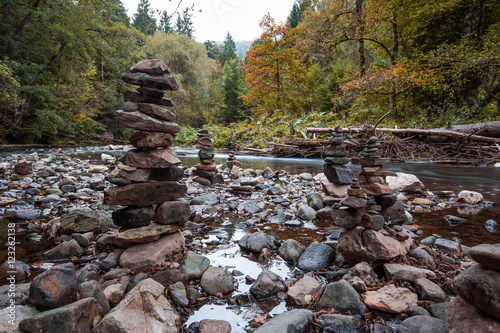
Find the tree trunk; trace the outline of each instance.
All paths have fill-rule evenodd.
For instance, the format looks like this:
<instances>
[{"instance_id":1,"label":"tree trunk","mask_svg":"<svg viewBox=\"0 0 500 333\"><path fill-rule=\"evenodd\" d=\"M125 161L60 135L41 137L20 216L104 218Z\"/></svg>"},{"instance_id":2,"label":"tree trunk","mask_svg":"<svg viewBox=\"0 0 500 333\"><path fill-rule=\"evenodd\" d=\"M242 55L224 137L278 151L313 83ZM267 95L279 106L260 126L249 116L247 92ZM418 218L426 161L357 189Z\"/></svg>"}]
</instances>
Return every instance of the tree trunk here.
<instances>
[{"instance_id":1,"label":"tree trunk","mask_svg":"<svg viewBox=\"0 0 500 333\"><path fill-rule=\"evenodd\" d=\"M355 8L356 34L357 38L358 50L359 72L360 77L364 77L366 70L366 61L364 41L364 31L363 8L363 0L356 0Z\"/></svg>"}]
</instances>

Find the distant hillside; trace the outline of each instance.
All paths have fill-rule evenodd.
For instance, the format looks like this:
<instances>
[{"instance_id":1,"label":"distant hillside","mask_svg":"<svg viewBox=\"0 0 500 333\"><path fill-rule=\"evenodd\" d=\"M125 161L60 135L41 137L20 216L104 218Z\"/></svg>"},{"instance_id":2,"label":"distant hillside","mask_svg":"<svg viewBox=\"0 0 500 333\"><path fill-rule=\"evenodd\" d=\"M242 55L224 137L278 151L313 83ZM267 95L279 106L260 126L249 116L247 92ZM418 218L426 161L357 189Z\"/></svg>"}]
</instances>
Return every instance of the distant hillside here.
<instances>
[{"instance_id":1,"label":"distant hillside","mask_svg":"<svg viewBox=\"0 0 500 333\"><path fill-rule=\"evenodd\" d=\"M235 43L236 45L238 57L239 56L243 58L245 54L245 53L250 47L252 43L252 41L236 41Z\"/></svg>"}]
</instances>

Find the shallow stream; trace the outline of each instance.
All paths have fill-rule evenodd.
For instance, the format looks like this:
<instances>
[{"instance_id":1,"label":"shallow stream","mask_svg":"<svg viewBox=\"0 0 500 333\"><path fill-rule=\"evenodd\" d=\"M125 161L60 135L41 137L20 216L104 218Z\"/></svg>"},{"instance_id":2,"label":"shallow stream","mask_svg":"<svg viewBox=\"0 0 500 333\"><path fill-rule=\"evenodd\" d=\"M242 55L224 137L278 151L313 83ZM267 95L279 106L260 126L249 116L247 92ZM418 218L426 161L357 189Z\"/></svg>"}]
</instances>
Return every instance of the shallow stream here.
<instances>
[{"instance_id":1,"label":"shallow stream","mask_svg":"<svg viewBox=\"0 0 500 333\"><path fill-rule=\"evenodd\" d=\"M484 168L423 163L389 163L383 169L387 171L411 173L416 175L430 191L452 191L456 194L463 189L480 192L491 203L480 209L469 207L454 207L420 213L412 213L415 222L420 228L421 238L435 234L450 239L454 239L468 246L484 243L500 243L500 231L489 231L484 227L487 220L492 219L500 223L500 209L496 204L500 203L500 168ZM287 264L278 257L271 260L259 261L255 258L241 252L236 243L249 230L240 218L235 218L229 215L214 216L213 227L204 242L208 242L221 233L229 236L228 245L213 246L207 256L213 266L221 266L239 270L244 274L236 278L238 287L234 295L247 294L251 284L246 283L245 276L256 278L263 269L269 269L286 279L291 276L296 268ZM285 301L255 303L251 306L230 306L222 298L220 303L210 303L194 307L185 327L204 318L225 320L231 323L234 332L247 332L246 328L250 320L260 313L278 314L287 310ZM307 172L314 175L323 171L323 159L282 158L247 156L236 156L242 164L241 168L283 170L293 175ZM279 224L267 224L262 227L253 227L252 231L261 230L272 234L281 242L292 237L306 246L316 240L324 240L326 235L317 231L314 225L306 224L306 228L287 228ZM44 251L35 243L29 242L30 230L17 233L18 247L18 258L29 264L39 260ZM104 147L64 149L58 153L69 154L82 160L100 161L102 153L113 155L117 157L123 154L123 150L110 150ZM196 149L177 148L176 152L183 164L188 167L194 166L199 161ZM30 149L16 152L0 152L0 156L11 154L29 154L35 152L40 156L56 153L51 149ZM451 225L443 218L447 215L453 215L465 218L466 222L457 226ZM7 220L0 217L0 241L7 237ZM220 151L215 156L216 164L224 164L227 158L226 152ZM5 260L5 253L2 248L0 252L0 263ZM348 164L355 172L359 170L359 166ZM50 219L50 215L41 218Z\"/></svg>"}]
</instances>

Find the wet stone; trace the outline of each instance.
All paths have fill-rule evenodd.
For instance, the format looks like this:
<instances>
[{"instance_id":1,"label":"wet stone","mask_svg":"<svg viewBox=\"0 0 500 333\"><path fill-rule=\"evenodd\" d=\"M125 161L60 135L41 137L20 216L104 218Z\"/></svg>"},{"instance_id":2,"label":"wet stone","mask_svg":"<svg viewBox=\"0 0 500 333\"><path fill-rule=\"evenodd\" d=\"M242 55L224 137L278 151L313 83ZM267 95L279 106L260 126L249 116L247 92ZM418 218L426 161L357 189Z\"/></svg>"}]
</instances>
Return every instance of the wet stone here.
<instances>
[{"instance_id":1,"label":"wet stone","mask_svg":"<svg viewBox=\"0 0 500 333\"><path fill-rule=\"evenodd\" d=\"M146 207L127 207L116 210L112 212L113 221L115 225L127 228L137 228L145 226L150 225L154 217L154 211L152 206L148 206Z\"/></svg>"},{"instance_id":2,"label":"wet stone","mask_svg":"<svg viewBox=\"0 0 500 333\"><path fill-rule=\"evenodd\" d=\"M335 254L335 250L328 245L322 243L314 242L303 252L298 261L297 266L299 268L306 271L314 271L321 270L332 262Z\"/></svg>"}]
</instances>

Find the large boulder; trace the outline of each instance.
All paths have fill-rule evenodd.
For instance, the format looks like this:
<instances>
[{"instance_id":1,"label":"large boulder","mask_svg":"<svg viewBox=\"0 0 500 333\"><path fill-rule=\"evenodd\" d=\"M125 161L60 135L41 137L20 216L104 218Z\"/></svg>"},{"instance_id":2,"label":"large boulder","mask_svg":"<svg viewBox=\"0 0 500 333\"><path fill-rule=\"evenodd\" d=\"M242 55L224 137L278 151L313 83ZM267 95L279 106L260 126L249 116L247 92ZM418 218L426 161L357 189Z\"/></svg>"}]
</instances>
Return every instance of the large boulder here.
<instances>
[{"instance_id":1,"label":"large boulder","mask_svg":"<svg viewBox=\"0 0 500 333\"><path fill-rule=\"evenodd\" d=\"M366 313L368 310L366 306L356 290L345 280L340 280L340 281L331 283L327 285L317 305L318 308L333 308L339 312L349 311L354 314L359 314Z\"/></svg>"},{"instance_id":2,"label":"large boulder","mask_svg":"<svg viewBox=\"0 0 500 333\"><path fill-rule=\"evenodd\" d=\"M451 333L474 332L482 332L487 333L500 332L500 321L491 316L488 315L466 302L459 296L456 296L452 302L450 302L446 308L446 332Z\"/></svg>"},{"instance_id":3,"label":"large boulder","mask_svg":"<svg viewBox=\"0 0 500 333\"><path fill-rule=\"evenodd\" d=\"M320 270L324 268L334 260L335 254L335 250L330 246L324 243L314 242L306 248L298 260L297 267L303 270L308 271L315 271Z\"/></svg>"},{"instance_id":4,"label":"large boulder","mask_svg":"<svg viewBox=\"0 0 500 333\"><path fill-rule=\"evenodd\" d=\"M81 283L78 288L78 292L81 299L91 297L96 299L102 310L101 314L104 315L110 311L110 306L105 294L101 286L96 280L92 280Z\"/></svg>"},{"instance_id":5,"label":"large boulder","mask_svg":"<svg viewBox=\"0 0 500 333\"><path fill-rule=\"evenodd\" d=\"M86 333L90 331L95 320L99 320L102 309L95 298L89 297L80 300L65 306L40 313L32 317L22 320L19 324L19 328L24 332L65 333Z\"/></svg>"},{"instance_id":6,"label":"large boulder","mask_svg":"<svg viewBox=\"0 0 500 333\"><path fill-rule=\"evenodd\" d=\"M72 263L68 263L52 267L34 278L30 286L30 300L32 304L41 309L50 309L60 307L75 302L78 298L78 290L77 279L74 265Z\"/></svg>"},{"instance_id":7,"label":"large boulder","mask_svg":"<svg viewBox=\"0 0 500 333\"><path fill-rule=\"evenodd\" d=\"M454 289L457 294L470 304L499 319L500 319L500 271L495 270L483 267L478 264L476 264L464 271L453 280Z\"/></svg>"},{"instance_id":8,"label":"large boulder","mask_svg":"<svg viewBox=\"0 0 500 333\"><path fill-rule=\"evenodd\" d=\"M165 261L166 256L170 255L184 247L185 243L185 239L181 232L177 232L172 234L162 236L159 240L149 243L135 245L125 250L120 256L120 266L134 270L136 269L154 266L160 264Z\"/></svg>"},{"instance_id":9,"label":"large boulder","mask_svg":"<svg viewBox=\"0 0 500 333\"><path fill-rule=\"evenodd\" d=\"M170 333L179 333L181 324L180 317L171 302L166 298L163 286L151 279L145 279L137 284L125 297L122 301L105 316L101 323L94 328L90 333L106 333L115 332L128 333L147 332Z\"/></svg>"},{"instance_id":10,"label":"large boulder","mask_svg":"<svg viewBox=\"0 0 500 333\"><path fill-rule=\"evenodd\" d=\"M377 291L367 291L362 296L366 306L371 309L398 314L404 312L409 308L417 305L418 297L407 288L397 287L392 284L388 284Z\"/></svg>"},{"instance_id":11,"label":"large boulder","mask_svg":"<svg viewBox=\"0 0 500 333\"><path fill-rule=\"evenodd\" d=\"M303 309L297 309L295 310L287 311L273 318L258 328L253 331L253 333L295 333L299 332L306 333L311 332L313 320L314 315L312 311Z\"/></svg>"},{"instance_id":12,"label":"large boulder","mask_svg":"<svg viewBox=\"0 0 500 333\"><path fill-rule=\"evenodd\" d=\"M426 188L423 184L415 175L403 173L396 173L396 176L390 176L386 177L387 184L392 191L405 192L415 192L418 190L422 190Z\"/></svg>"},{"instance_id":13,"label":"large boulder","mask_svg":"<svg viewBox=\"0 0 500 333\"><path fill-rule=\"evenodd\" d=\"M391 237L385 235L378 231L372 230L365 230L357 228L340 234L338 246L346 262L352 266L360 262L365 261L371 265L383 261L387 261L401 255L406 255L410 249L412 242L411 236L403 241L399 241ZM408 233L405 229L403 232Z\"/></svg>"},{"instance_id":14,"label":"large boulder","mask_svg":"<svg viewBox=\"0 0 500 333\"><path fill-rule=\"evenodd\" d=\"M93 232L97 234L103 233L113 224L110 212L95 210L76 209L52 220L43 227L42 232L42 237L41 241L45 244L52 245L56 243L59 236L64 235L70 235L74 233L82 233Z\"/></svg>"},{"instance_id":15,"label":"large boulder","mask_svg":"<svg viewBox=\"0 0 500 333\"><path fill-rule=\"evenodd\" d=\"M277 293L286 289L286 284L284 280L280 276L275 273L268 270L264 270L257 278L255 282L250 289L250 293L257 299L263 299L271 297L277 295Z\"/></svg>"}]
</instances>

